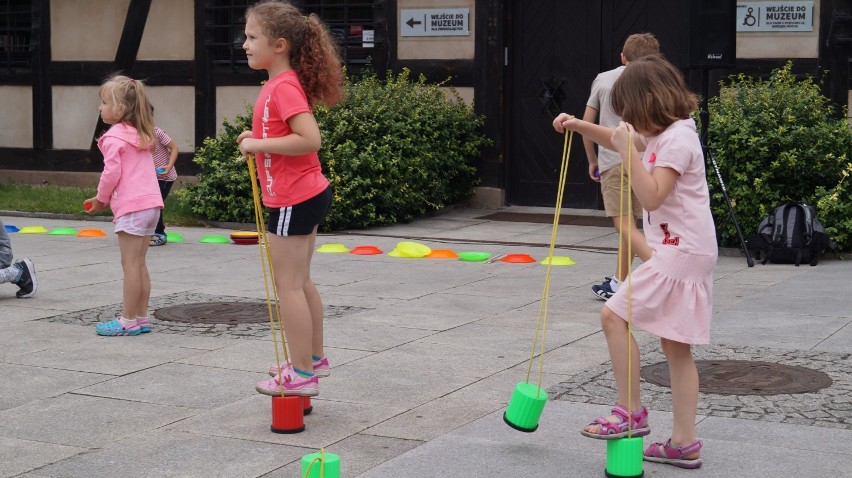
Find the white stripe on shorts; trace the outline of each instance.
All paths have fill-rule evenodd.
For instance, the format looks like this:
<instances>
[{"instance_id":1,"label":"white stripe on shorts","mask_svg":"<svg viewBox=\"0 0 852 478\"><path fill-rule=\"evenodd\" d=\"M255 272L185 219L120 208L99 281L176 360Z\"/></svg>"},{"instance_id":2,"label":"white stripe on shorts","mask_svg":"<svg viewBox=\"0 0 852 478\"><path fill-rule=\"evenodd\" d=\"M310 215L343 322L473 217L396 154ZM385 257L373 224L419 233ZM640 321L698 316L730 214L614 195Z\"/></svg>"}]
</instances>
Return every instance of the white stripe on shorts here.
<instances>
[{"instance_id":1,"label":"white stripe on shorts","mask_svg":"<svg viewBox=\"0 0 852 478\"><path fill-rule=\"evenodd\" d=\"M290 207L280 208L279 213L279 218L278 223L276 228L277 234L283 236L287 236L292 212L292 206L288 206Z\"/></svg>"}]
</instances>

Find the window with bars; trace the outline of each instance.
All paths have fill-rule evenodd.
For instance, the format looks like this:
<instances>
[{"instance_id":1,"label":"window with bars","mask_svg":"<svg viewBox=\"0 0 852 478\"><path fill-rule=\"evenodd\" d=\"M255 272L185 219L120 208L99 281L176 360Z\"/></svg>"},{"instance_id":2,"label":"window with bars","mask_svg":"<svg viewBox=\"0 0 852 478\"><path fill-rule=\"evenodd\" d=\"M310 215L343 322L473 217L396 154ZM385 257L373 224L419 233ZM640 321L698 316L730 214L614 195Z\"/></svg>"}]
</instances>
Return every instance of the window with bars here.
<instances>
[{"instance_id":1,"label":"window with bars","mask_svg":"<svg viewBox=\"0 0 852 478\"><path fill-rule=\"evenodd\" d=\"M327 25L340 47L340 51L344 64L352 71L370 63L370 58L374 56L378 46L375 36L377 24L375 16L375 5L382 3L374 0L344 0L302 1L295 0L291 2L306 14L311 13L317 14ZM235 69L248 63L242 47L245 22L244 15L246 8L257 0L208 0L205 4L205 44L214 64L219 65L230 66Z\"/></svg>"},{"instance_id":2,"label":"window with bars","mask_svg":"<svg viewBox=\"0 0 852 478\"><path fill-rule=\"evenodd\" d=\"M34 32L32 30L32 0L0 0L0 50L0 66L7 69L25 67L31 66L32 52L31 46Z\"/></svg>"}]
</instances>

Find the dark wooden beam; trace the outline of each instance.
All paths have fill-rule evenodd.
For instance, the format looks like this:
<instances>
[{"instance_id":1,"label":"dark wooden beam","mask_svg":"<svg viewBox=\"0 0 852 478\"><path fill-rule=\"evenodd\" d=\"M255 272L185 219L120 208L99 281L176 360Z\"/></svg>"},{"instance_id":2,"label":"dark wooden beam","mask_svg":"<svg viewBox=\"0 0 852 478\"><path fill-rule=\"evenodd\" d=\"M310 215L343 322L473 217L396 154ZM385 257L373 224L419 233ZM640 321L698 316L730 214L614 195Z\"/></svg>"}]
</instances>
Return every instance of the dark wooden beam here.
<instances>
[{"instance_id":1,"label":"dark wooden beam","mask_svg":"<svg viewBox=\"0 0 852 478\"><path fill-rule=\"evenodd\" d=\"M509 137L505 111L506 93L506 63L505 59L507 44L505 30L507 19L506 1L498 0L479 0L476 6L476 26L474 71L481 72L473 78L475 112L488 118L483 133L493 141L493 145L485 148L477 166L482 186L500 188L505 188L508 173L507 164L504 160L506 143L503 139Z\"/></svg>"},{"instance_id":2,"label":"dark wooden beam","mask_svg":"<svg viewBox=\"0 0 852 478\"><path fill-rule=\"evenodd\" d=\"M141 42L152 0L131 0L129 5L122 32L117 49L114 64L114 72L121 72L129 76L133 76L133 68ZM97 139L102 132L106 130L106 126L98 115L97 124L92 139L90 150L91 154L100 158L101 154L97 147Z\"/></svg>"},{"instance_id":3,"label":"dark wooden beam","mask_svg":"<svg viewBox=\"0 0 852 478\"><path fill-rule=\"evenodd\" d=\"M21 170L71 172L102 172L103 164L99 159L91 157L89 150L39 150L27 148L14 148L0 147L0 170ZM200 171L200 167L192 161L194 152L179 153L176 167L182 175L195 175Z\"/></svg>"},{"instance_id":4,"label":"dark wooden beam","mask_svg":"<svg viewBox=\"0 0 852 478\"><path fill-rule=\"evenodd\" d=\"M142 80L149 86L190 86L194 84L195 65L194 61L166 60L154 60L150 61L137 61L133 66L133 77ZM87 85L100 85L106 77L116 71L115 63L108 61L54 61L50 66L50 75L54 85L82 86Z\"/></svg>"},{"instance_id":5,"label":"dark wooden beam","mask_svg":"<svg viewBox=\"0 0 852 478\"><path fill-rule=\"evenodd\" d=\"M205 9L212 2L208 0L196 0L194 15L195 32L194 36L195 88L195 143L198 147L203 144L204 139L209 136L214 136L216 131L216 89L212 70L213 64L209 57L209 53L205 44L206 26L208 22Z\"/></svg>"},{"instance_id":6,"label":"dark wooden beam","mask_svg":"<svg viewBox=\"0 0 852 478\"><path fill-rule=\"evenodd\" d=\"M52 87L50 71L51 47L50 0L37 0L32 3L32 31L36 33L31 40L33 54L32 63L32 106L33 149L49 149L53 148L52 121Z\"/></svg>"}]
</instances>

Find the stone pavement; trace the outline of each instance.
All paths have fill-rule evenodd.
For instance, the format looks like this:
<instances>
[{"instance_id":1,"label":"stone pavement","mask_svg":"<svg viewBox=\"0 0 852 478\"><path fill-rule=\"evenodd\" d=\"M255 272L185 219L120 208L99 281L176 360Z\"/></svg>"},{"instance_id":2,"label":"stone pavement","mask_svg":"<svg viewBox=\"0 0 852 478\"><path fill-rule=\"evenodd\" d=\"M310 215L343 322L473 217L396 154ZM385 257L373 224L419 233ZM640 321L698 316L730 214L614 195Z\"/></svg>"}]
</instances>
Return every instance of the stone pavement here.
<instances>
[{"instance_id":1,"label":"stone pavement","mask_svg":"<svg viewBox=\"0 0 852 478\"><path fill-rule=\"evenodd\" d=\"M109 235L99 238L12 233L15 257L31 256L38 271L39 291L34 299L16 299L11 284L0 287L0 477L298 477L301 456L323 449L340 455L344 477L425 477L604 476L605 443L580 436L578 430L614 402L611 372L598 318L601 303L588 288L613 270L616 239L611 227L559 226L556 255L569 255L577 265L552 268L543 379L550 396L536 433L520 433L503 424L502 415L515 384L525 379L547 268L539 264L484 263L316 253L312 270L326 307L326 350L333 366L301 434L283 435L270 433L270 400L252 388L274 361L273 345L267 324L189 324L156 320L154 333L124 338L97 337L92 323L111 318L120 310L121 278L117 244L110 223L20 216L0 212L5 225L104 229ZM829 374L833 385L813 393L759 396L701 394L697 435L705 441L704 468L691 472L651 463L643 465L647 477L849 476L852 456L852 262L826 259L818 267L773 265L747 267L742 257L722 256L715 272L715 310L712 345L695 349L698 358L756 360L803 366ZM217 228L170 228L188 240L149 250L148 263L153 282L151 311L175 305L214 302L263 303L265 294L257 246L199 244L201 236L231 231ZM552 225L481 219L494 211L458 209L403 225L319 236L318 244L375 245L388 252L401 240L415 240L435 249L529 254L540 260L547 256ZM671 423L668 389L643 381L641 394L651 410L652 440L666 439ZM663 361L655 338L639 333L644 366Z\"/></svg>"}]
</instances>

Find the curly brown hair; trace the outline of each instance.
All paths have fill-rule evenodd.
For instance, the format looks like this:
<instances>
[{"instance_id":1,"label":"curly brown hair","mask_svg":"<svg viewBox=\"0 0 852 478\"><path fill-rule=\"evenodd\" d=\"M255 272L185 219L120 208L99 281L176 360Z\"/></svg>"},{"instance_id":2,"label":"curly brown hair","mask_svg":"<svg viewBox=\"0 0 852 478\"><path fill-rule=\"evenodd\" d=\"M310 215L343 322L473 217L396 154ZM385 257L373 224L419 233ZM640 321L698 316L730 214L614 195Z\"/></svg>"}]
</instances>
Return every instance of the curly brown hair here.
<instances>
[{"instance_id":1,"label":"curly brown hair","mask_svg":"<svg viewBox=\"0 0 852 478\"><path fill-rule=\"evenodd\" d=\"M264 34L272 41L281 38L287 41L290 48L290 64L297 73L309 102L313 105L320 103L332 107L344 99L344 74L337 46L327 27L315 13L304 17L299 9L288 2L275 0L264 0L248 8L245 15L246 20L251 16L260 26Z\"/></svg>"}]
</instances>

